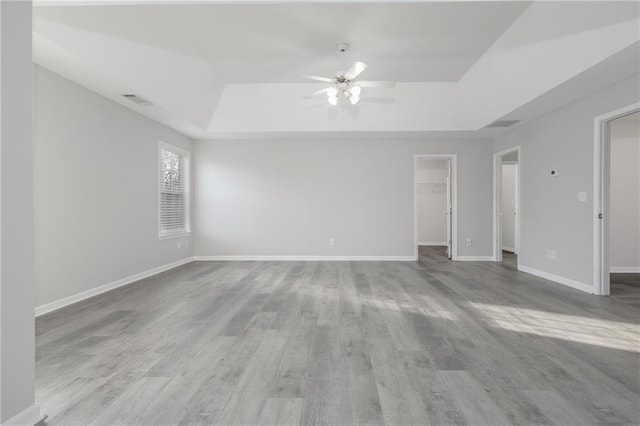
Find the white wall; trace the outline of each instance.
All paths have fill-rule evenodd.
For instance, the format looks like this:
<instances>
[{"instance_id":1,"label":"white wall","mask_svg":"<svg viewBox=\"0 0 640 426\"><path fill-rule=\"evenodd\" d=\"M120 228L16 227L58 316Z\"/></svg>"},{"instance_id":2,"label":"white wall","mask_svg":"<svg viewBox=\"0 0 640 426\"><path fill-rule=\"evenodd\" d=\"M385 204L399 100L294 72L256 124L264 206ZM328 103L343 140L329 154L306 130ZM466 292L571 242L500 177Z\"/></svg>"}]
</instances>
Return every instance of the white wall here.
<instances>
[{"instance_id":1,"label":"white wall","mask_svg":"<svg viewBox=\"0 0 640 426\"><path fill-rule=\"evenodd\" d=\"M521 144L520 158L521 196L520 226L521 230L519 261L521 265L581 284L580 288L591 290L593 283L593 167L594 117L638 101L640 86L638 74L515 129L494 141L494 151L498 152ZM557 259L553 260L545 256L549 248L557 251ZM581 191L587 192L587 202L579 202L576 195ZM549 173L551 169L558 169L558 177L551 177Z\"/></svg>"},{"instance_id":2,"label":"white wall","mask_svg":"<svg viewBox=\"0 0 640 426\"><path fill-rule=\"evenodd\" d=\"M196 206L195 217L195 255L200 256L398 256L412 257L414 253L414 154L458 154L458 233L460 242L469 237L475 241L471 248L460 243L459 256L491 256L491 242L492 201L489 195L492 179L491 142L481 140L431 140L389 139L248 140L196 141L194 145ZM329 238L335 238L335 246L329 247Z\"/></svg>"},{"instance_id":3,"label":"white wall","mask_svg":"<svg viewBox=\"0 0 640 426\"><path fill-rule=\"evenodd\" d=\"M516 248L515 235L516 237L516 190L517 164L503 164L502 169L501 196L502 228L502 249L515 252Z\"/></svg>"},{"instance_id":4,"label":"white wall","mask_svg":"<svg viewBox=\"0 0 640 426\"><path fill-rule=\"evenodd\" d=\"M37 305L42 305L164 265L192 256L190 238L158 240L158 140L163 141L187 150L191 150L191 140L177 133L40 67L35 68L36 187Z\"/></svg>"},{"instance_id":5,"label":"white wall","mask_svg":"<svg viewBox=\"0 0 640 426\"><path fill-rule=\"evenodd\" d=\"M33 311L35 282L34 273L34 224L33 103L33 90L31 46L32 24L32 6L30 1L18 2L4 2L0 3L0 85L0 258L0 423L5 424L8 420L33 424L39 420L39 408L34 404L35 360L35 332Z\"/></svg>"},{"instance_id":6,"label":"white wall","mask_svg":"<svg viewBox=\"0 0 640 426\"><path fill-rule=\"evenodd\" d=\"M640 134L639 130L640 120L634 123L622 122L615 120L611 123L610 165L610 266L612 272L640 272Z\"/></svg>"},{"instance_id":7,"label":"white wall","mask_svg":"<svg viewBox=\"0 0 640 426\"><path fill-rule=\"evenodd\" d=\"M418 217L418 241L419 245L447 245L447 220L446 216L447 206L447 186L448 166L449 160L443 159L425 159L419 158L416 165L416 201Z\"/></svg>"}]
</instances>

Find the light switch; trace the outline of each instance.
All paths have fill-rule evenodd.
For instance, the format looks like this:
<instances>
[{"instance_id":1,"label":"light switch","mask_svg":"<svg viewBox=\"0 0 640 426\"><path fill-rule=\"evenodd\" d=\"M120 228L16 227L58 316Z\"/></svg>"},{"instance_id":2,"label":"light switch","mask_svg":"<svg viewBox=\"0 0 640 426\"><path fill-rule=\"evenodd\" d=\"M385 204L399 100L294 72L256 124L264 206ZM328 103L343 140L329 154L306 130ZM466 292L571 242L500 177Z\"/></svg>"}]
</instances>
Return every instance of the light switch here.
<instances>
[{"instance_id":1,"label":"light switch","mask_svg":"<svg viewBox=\"0 0 640 426\"><path fill-rule=\"evenodd\" d=\"M578 192L578 201L581 202L586 202L587 200L587 193L585 192Z\"/></svg>"}]
</instances>

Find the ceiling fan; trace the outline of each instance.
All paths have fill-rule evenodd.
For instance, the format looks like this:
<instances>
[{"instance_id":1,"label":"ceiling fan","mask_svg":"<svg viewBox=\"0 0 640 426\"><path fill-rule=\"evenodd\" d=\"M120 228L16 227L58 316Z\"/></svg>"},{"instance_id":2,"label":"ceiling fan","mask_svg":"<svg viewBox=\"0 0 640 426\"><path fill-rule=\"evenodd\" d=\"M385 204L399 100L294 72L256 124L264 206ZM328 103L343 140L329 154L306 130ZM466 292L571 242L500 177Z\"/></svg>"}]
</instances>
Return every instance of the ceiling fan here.
<instances>
[{"instance_id":1,"label":"ceiling fan","mask_svg":"<svg viewBox=\"0 0 640 426\"><path fill-rule=\"evenodd\" d=\"M334 76L329 78L312 75L304 75L303 77L313 80L331 84L332 86L316 91L304 97L309 98L321 95L326 94L331 105L337 105L339 95L347 99L353 106L359 102L362 88L391 88L395 87L395 82L389 81L377 81L355 80L367 67L367 64L357 60L346 72L337 72ZM341 43L338 47L339 51L343 53L347 51L348 45Z\"/></svg>"}]
</instances>

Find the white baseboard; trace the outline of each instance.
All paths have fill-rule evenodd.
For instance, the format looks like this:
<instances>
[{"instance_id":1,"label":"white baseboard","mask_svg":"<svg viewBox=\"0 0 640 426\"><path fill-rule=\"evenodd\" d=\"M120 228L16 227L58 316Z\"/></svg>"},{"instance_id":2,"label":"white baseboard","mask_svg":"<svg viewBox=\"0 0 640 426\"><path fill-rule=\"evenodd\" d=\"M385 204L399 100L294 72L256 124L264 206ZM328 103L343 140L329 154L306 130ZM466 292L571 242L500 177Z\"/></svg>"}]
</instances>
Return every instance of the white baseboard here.
<instances>
[{"instance_id":1,"label":"white baseboard","mask_svg":"<svg viewBox=\"0 0 640 426\"><path fill-rule=\"evenodd\" d=\"M593 286L570 279L553 274L533 268L519 264L518 266L518 270L524 272L559 283L587 293L594 294Z\"/></svg>"},{"instance_id":2,"label":"white baseboard","mask_svg":"<svg viewBox=\"0 0 640 426\"><path fill-rule=\"evenodd\" d=\"M459 261L492 261L495 259L491 256L458 256L456 260Z\"/></svg>"},{"instance_id":3,"label":"white baseboard","mask_svg":"<svg viewBox=\"0 0 640 426\"><path fill-rule=\"evenodd\" d=\"M419 242L418 245L421 246L447 246L447 243L445 242L438 242L427 241L423 242Z\"/></svg>"},{"instance_id":4,"label":"white baseboard","mask_svg":"<svg viewBox=\"0 0 640 426\"><path fill-rule=\"evenodd\" d=\"M640 267L628 267L610 266L610 273L640 273Z\"/></svg>"},{"instance_id":5,"label":"white baseboard","mask_svg":"<svg viewBox=\"0 0 640 426\"><path fill-rule=\"evenodd\" d=\"M36 317L49 313L67 306L100 294L129 284L174 268L193 261L194 257L190 257L167 264L136 274L121 279L83 292L36 307L35 312Z\"/></svg>"},{"instance_id":6,"label":"white baseboard","mask_svg":"<svg viewBox=\"0 0 640 426\"><path fill-rule=\"evenodd\" d=\"M502 250L504 251L508 251L514 253L515 253L515 248L509 247L503 247Z\"/></svg>"},{"instance_id":7,"label":"white baseboard","mask_svg":"<svg viewBox=\"0 0 640 426\"><path fill-rule=\"evenodd\" d=\"M3 422L1 426L33 426L47 417L41 413L39 405L33 404L19 413L7 420L8 421Z\"/></svg>"},{"instance_id":8,"label":"white baseboard","mask_svg":"<svg viewBox=\"0 0 640 426\"><path fill-rule=\"evenodd\" d=\"M271 256L251 255L247 256L243 255L233 255L231 256L195 256L193 260L200 261L414 261L416 260L415 256Z\"/></svg>"}]
</instances>

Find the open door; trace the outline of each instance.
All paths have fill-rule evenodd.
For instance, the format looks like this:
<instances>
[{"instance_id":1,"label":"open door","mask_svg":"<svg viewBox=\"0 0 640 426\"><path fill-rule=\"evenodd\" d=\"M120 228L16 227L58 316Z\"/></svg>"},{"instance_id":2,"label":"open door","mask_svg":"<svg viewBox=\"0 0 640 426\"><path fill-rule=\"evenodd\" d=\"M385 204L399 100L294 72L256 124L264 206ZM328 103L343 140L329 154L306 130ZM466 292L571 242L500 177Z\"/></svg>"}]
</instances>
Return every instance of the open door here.
<instances>
[{"instance_id":1,"label":"open door","mask_svg":"<svg viewBox=\"0 0 640 426\"><path fill-rule=\"evenodd\" d=\"M501 178L500 210L501 232L501 242L500 249L518 255L518 228L517 224L518 186L517 180L518 174L518 165L517 160L505 161L503 160Z\"/></svg>"},{"instance_id":2,"label":"open door","mask_svg":"<svg viewBox=\"0 0 640 426\"><path fill-rule=\"evenodd\" d=\"M593 230L593 251L594 255L593 262L593 294L610 296L610 275L611 271L610 254L610 229L611 167L611 122L630 116L640 111L640 103L635 103L594 118L594 149Z\"/></svg>"},{"instance_id":3,"label":"open door","mask_svg":"<svg viewBox=\"0 0 640 426\"><path fill-rule=\"evenodd\" d=\"M458 260L457 251L457 158L455 154L417 154L414 158L414 225L415 259L419 261L421 254L427 257L434 255L441 260L445 257L454 261Z\"/></svg>"},{"instance_id":4,"label":"open door","mask_svg":"<svg viewBox=\"0 0 640 426\"><path fill-rule=\"evenodd\" d=\"M509 256L512 262L515 261L516 269L518 264L517 255L519 251L520 239L520 166L520 147L518 146L494 154L493 162L494 188L494 210L493 214L494 224L494 242L493 261L503 262L503 250L512 253L516 256Z\"/></svg>"},{"instance_id":5,"label":"open door","mask_svg":"<svg viewBox=\"0 0 640 426\"><path fill-rule=\"evenodd\" d=\"M452 175L452 170L451 163L449 160L447 165L448 171L446 182L446 195L447 199L446 204L447 208L446 215L446 230L447 252L447 256L450 260L452 257L452 187L451 183Z\"/></svg>"}]
</instances>

